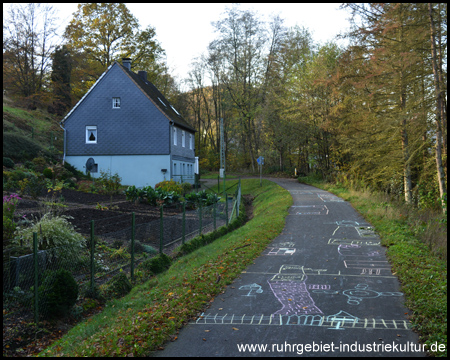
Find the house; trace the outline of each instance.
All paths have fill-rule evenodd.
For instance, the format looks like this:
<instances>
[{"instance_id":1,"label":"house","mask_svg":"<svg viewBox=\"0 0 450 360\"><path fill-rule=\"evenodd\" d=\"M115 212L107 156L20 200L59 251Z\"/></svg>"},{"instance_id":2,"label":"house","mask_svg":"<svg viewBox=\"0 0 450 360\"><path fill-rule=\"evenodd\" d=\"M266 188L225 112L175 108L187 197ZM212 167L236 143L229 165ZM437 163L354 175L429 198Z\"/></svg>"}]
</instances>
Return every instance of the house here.
<instances>
[{"instance_id":1,"label":"house","mask_svg":"<svg viewBox=\"0 0 450 360\"><path fill-rule=\"evenodd\" d=\"M111 174L118 173L124 185L134 185L138 187L153 186L160 181L173 179L177 181L194 183L194 170L198 168L196 164L194 139L195 130L178 112L148 79L145 71L131 72L131 59L123 59L122 64L114 61L69 113L65 117L60 124L64 131L64 160L81 171L88 173L97 178L102 170Z\"/></svg>"}]
</instances>

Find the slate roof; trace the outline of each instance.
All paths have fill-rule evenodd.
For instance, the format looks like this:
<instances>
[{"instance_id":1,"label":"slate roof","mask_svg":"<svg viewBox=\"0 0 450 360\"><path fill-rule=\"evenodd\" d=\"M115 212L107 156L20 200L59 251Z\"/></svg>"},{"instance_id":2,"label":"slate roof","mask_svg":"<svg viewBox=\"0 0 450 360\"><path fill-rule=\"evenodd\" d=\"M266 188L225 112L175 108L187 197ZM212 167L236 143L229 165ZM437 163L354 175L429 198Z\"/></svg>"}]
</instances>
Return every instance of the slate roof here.
<instances>
[{"instance_id":1,"label":"slate roof","mask_svg":"<svg viewBox=\"0 0 450 360\"><path fill-rule=\"evenodd\" d=\"M190 131L197 132L176 110L170 103L154 85L149 81L144 79L139 75L129 70L118 62L116 62L122 69L136 84L153 102L163 113L177 125Z\"/></svg>"},{"instance_id":2,"label":"slate roof","mask_svg":"<svg viewBox=\"0 0 450 360\"><path fill-rule=\"evenodd\" d=\"M131 71L116 61L105 71L97 81L64 118L61 122L62 124L77 107L81 104L83 100L109 70L115 65L119 66L131 79L137 86L154 104L168 119L173 121L178 126L192 132L196 132L196 130L183 118L162 94L150 81L144 79L139 75Z\"/></svg>"}]
</instances>

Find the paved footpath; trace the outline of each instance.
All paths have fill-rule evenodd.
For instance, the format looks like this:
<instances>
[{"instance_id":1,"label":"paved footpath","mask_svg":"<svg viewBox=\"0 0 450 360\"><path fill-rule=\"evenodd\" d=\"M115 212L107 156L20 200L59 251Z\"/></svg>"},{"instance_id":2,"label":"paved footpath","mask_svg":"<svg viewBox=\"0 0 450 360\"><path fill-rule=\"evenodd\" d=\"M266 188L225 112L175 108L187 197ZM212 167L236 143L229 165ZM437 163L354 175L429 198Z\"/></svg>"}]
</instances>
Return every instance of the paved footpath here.
<instances>
[{"instance_id":1,"label":"paved footpath","mask_svg":"<svg viewBox=\"0 0 450 360\"><path fill-rule=\"evenodd\" d=\"M223 293L219 295L202 316L182 329L176 341L168 343L163 351L155 352L154 356L399 356L424 356L424 352L419 352L418 335L411 330L398 280L392 273L379 238L372 227L353 208L349 203L328 192L288 179L272 179L289 191L294 199L294 204L289 210L284 230L248 268ZM255 346L252 351L248 346Z\"/></svg>"}]
</instances>

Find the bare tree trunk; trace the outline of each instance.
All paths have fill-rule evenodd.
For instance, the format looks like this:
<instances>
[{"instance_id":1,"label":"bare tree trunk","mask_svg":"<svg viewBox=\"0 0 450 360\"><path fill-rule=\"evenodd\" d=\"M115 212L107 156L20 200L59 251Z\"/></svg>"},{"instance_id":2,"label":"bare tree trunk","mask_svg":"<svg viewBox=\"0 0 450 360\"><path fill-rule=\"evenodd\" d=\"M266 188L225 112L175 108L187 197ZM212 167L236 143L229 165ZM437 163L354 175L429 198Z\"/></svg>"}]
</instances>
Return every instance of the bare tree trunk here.
<instances>
[{"instance_id":1,"label":"bare tree trunk","mask_svg":"<svg viewBox=\"0 0 450 360\"><path fill-rule=\"evenodd\" d=\"M432 59L434 78L436 97L436 141L435 154L437 170L439 188L442 205L444 213L446 212L446 208L444 200L444 197L446 193L445 177L442 164L442 155L441 151L442 145L442 139L441 118L443 102L442 101L442 94L440 88L439 76L438 72L435 39L435 29L432 10L432 4L428 2L430 24L431 32L431 49Z\"/></svg>"}]
</instances>

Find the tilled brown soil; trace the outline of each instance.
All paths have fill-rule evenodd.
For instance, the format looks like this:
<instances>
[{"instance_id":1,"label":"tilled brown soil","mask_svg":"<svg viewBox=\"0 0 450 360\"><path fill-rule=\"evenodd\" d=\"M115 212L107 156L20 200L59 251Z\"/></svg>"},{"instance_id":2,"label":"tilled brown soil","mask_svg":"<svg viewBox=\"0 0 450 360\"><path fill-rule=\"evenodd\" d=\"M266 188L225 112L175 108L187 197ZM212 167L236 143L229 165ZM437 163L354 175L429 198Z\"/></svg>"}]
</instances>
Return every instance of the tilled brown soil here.
<instances>
[{"instance_id":1,"label":"tilled brown soil","mask_svg":"<svg viewBox=\"0 0 450 360\"><path fill-rule=\"evenodd\" d=\"M132 215L133 211L135 214L135 221L136 225L149 222L160 218L160 208L146 204L134 203L126 200L125 195L113 195L111 198L110 195L86 193L69 189L62 189L61 194L57 194L53 198L58 200L63 199L61 203L64 207L58 206L56 208L57 213L63 215L70 216L69 221L74 225L76 230L81 233L86 234L90 233L91 220L94 220L95 234L102 234L116 232L131 227ZM45 206L45 202L50 202L52 193L46 198L40 198L36 201L26 197L19 201L16 213L16 218L22 218L31 219L35 217L39 218L44 212L49 210L49 205ZM180 212L180 208L164 208L164 217L174 215Z\"/></svg>"}]
</instances>

